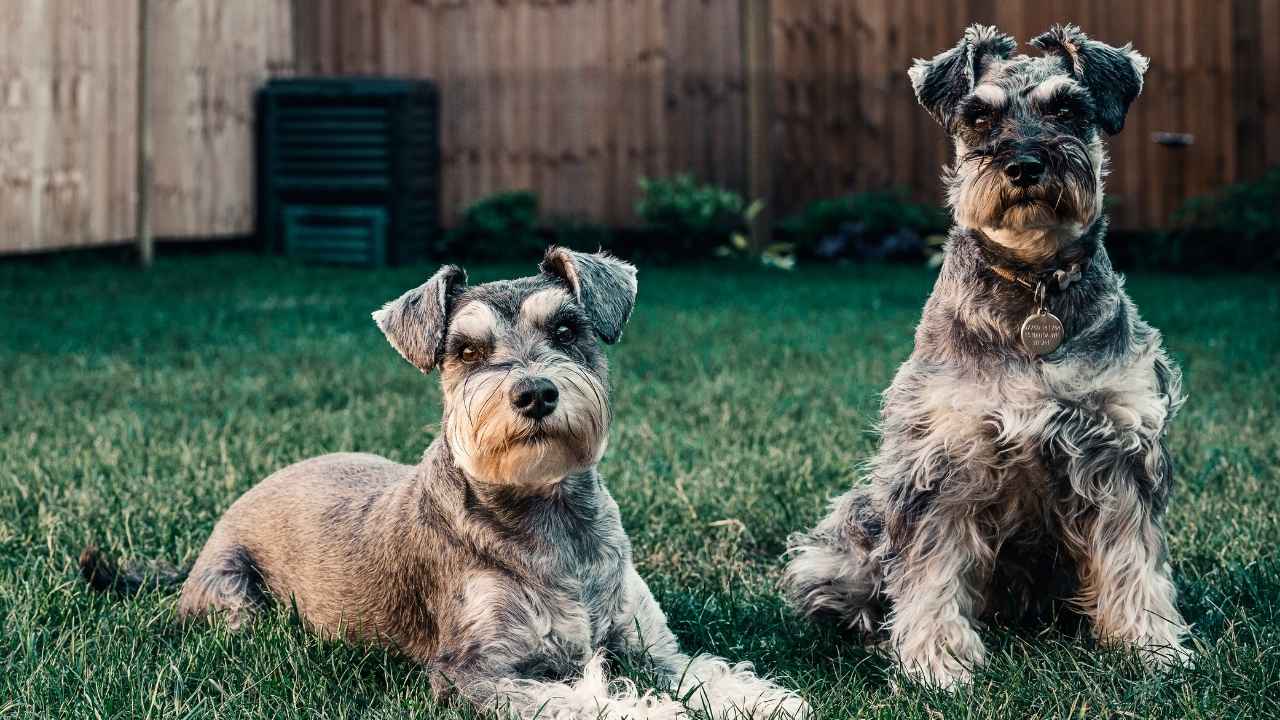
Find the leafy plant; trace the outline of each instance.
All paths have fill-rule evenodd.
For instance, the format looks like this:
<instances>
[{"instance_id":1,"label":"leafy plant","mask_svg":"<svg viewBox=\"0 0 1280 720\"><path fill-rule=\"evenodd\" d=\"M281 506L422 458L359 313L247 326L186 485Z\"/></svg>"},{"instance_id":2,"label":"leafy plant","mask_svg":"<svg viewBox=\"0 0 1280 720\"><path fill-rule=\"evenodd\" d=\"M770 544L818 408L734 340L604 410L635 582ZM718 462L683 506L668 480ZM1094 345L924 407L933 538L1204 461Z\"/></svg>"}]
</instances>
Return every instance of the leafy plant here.
<instances>
[{"instance_id":1,"label":"leafy plant","mask_svg":"<svg viewBox=\"0 0 1280 720\"><path fill-rule=\"evenodd\" d=\"M538 232L538 197L532 191L507 191L488 196L471 205L464 213L459 224L445 235L442 247L436 249L444 256L478 260L494 260L533 257L541 253L546 244Z\"/></svg>"},{"instance_id":2,"label":"leafy plant","mask_svg":"<svg viewBox=\"0 0 1280 720\"><path fill-rule=\"evenodd\" d=\"M1167 236L1155 250L1160 254L1157 265L1169 267L1229 266L1247 269L1280 264L1280 200L1280 166L1269 169L1259 180L1230 185L1213 194L1189 199L1174 213L1172 220L1180 228Z\"/></svg>"},{"instance_id":3,"label":"leafy plant","mask_svg":"<svg viewBox=\"0 0 1280 720\"><path fill-rule=\"evenodd\" d=\"M739 194L731 190L698 182L691 175L683 174L670 178L643 178L638 182L642 195L635 209L653 235L647 250L656 260L668 262L709 257L720 247L730 243L734 234L745 232L752 216L752 206Z\"/></svg>"},{"instance_id":4,"label":"leafy plant","mask_svg":"<svg viewBox=\"0 0 1280 720\"><path fill-rule=\"evenodd\" d=\"M1230 185L1211 195L1192 198L1186 201L1174 215L1175 221L1199 228L1219 230L1244 235L1280 235L1280 166L1272 168L1258 180Z\"/></svg>"},{"instance_id":5,"label":"leafy plant","mask_svg":"<svg viewBox=\"0 0 1280 720\"><path fill-rule=\"evenodd\" d=\"M600 249L612 249L615 244L613 233L608 227L579 217L560 217L552 220L550 226L551 235L556 245L584 252L593 252Z\"/></svg>"},{"instance_id":6,"label":"leafy plant","mask_svg":"<svg viewBox=\"0 0 1280 720\"><path fill-rule=\"evenodd\" d=\"M782 270L794 270L796 261L794 244L785 242L776 242L759 249L753 248L746 232L735 232L731 234L729 244L717 247L715 251L716 256L724 258L735 258ZM750 204L744 212L745 223L749 226L765 207L763 200L756 200Z\"/></svg>"},{"instance_id":7,"label":"leafy plant","mask_svg":"<svg viewBox=\"0 0 1280 720\"><path fill-rule=\"evenodd\" d=\"M912 201L904 191L895 189L860 193L815 201L799 212L783 220L780 225L796 244L798 253L805 257L825 259L848 257L873 259L886 258L924 257L928 236L945 233L950 217L942 208Z\"/></svg>"}]
</instances>

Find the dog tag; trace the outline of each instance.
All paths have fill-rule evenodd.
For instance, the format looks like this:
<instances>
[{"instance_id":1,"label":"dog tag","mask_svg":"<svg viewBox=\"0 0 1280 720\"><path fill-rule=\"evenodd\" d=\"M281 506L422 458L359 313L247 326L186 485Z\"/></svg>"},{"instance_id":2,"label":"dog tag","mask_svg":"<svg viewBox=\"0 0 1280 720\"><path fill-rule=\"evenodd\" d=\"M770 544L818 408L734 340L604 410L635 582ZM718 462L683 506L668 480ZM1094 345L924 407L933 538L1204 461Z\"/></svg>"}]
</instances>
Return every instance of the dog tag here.
<instances>
[{"instance_id":1,"label":"dog tag","mask_svg":"<svg viewBox=\"0 0 1280 720\"><path fill-rule=\"evenodd\" d=\"M1030 316L1024 321L1020 332L1022 343L1027 350L1035 355L1042 356L1052 353L1061 345L1064 335L1064 328L1062 323L1055 315L1041 308L1037 313Z\"/></svg>"}]
</instances>

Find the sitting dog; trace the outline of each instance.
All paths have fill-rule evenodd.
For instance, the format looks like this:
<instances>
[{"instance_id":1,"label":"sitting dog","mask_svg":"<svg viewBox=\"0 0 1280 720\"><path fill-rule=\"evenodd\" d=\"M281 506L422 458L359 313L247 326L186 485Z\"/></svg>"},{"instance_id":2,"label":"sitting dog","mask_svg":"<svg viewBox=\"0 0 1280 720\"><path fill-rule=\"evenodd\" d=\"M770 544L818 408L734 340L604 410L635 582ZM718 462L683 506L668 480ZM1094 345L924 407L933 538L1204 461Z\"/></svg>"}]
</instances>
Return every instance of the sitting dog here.
<instances>
[{"instance_id":1,"label":"sitting dog","mask_svg":"<svg viewBox=\"0 0 1280 720\"><path fill-rule=\"evenodd\" d=\"M1065 596L1089 618L1100 641L1134 645L1154 664L1183 661L1185 625L1176 607L1161 524L1173 474L1164 439L1167 425L1183 400L1179 372L1164 353L1159 333L1140 319L1104 249L1103 184L1107 161L1102 135L1120 132L1128 107L1140 92L1148 60L1134 50L1093 41L1074 26L1057 27L1031 41L1043 56L1013 55L1017 42L993 27L973 25L955 48L914 64L909 73L918 100L952 136L956 157L943 176L955 221L939 276L916 331L914 350L883 397L880 449L859 484L832 503L829 514L812 530L791 537L785 583L793 604L806 615L831 617L870 636L884 635L906 674L942 688L968 680L985 655L975 624L983 616L1027 617L1053 609L1052 601Z\"/></svg>"},{"instance_id":2,"label":"sitting dog","mask_svg":"<svg viewBox=\"0 0 1280 720\"><path fill-rule=\"evenodd\" d=\"M429 667L435 694L458 693L477 706L527 718L684 717L686 706L663 693L639 692L626 680L610 684L603 674L601 650L654 670L676 697L712 715L804 716L808 707L800 697L752 673L750 664L683 655L660 607L632 565L632 552L615 504L597 471L611 421L605 356L601 344L619 340L637 294L634 267L610 257L551 248L534 276L467 287L463 270L449 265L372 316L393 347L424 374L439 367L444 400L442 431L415 467L368 454L346 453L316 457L278 471L244 494L220 519L183 585L178 612L185 618L217 614L238 628L273 600L292 605L310 627L328 635L383 642ZM85 575L97 588L121 586L106 560L89 551L83 563Z\"/></svg>"}]
</instances>

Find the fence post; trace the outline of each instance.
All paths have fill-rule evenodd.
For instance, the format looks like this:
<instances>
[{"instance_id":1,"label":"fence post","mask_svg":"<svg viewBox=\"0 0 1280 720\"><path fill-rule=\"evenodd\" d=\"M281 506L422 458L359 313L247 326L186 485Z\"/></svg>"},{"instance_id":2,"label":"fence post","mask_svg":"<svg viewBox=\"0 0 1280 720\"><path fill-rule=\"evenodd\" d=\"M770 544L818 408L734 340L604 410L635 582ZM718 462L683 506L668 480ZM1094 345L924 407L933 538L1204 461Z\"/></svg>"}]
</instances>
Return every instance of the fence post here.
<instances>
[{"instance_id":1,"label":"fence post","mask_svg":"<svg viewBox=\"0 0 1280 720\"><path fill-rule=\"evenodd\" d=\"M150 16L148 0L138 0L138 36L136 158L136 185L135 228L140 262L143 268L148 268L152 265L154 254L150 217L150 205L153 152L150 124L150 81L149 62Z\"/></svg>"},{"instance_id":2,"label":"fence post","mask_svg":"<svg viewBox=\"0 0 1280 720\"><path fill-rule=\"evenodd\" d=\"M1236 180L1256 180L1265 172L1268 153L1265 123L1269 100L1266 96L1264 82L1265 62L1258 60L1263 57L1263 18L1260 0L1233 0L1230 18L1232 32L1231 83L1236 120L1234 130L1234 139L1238 170ZM1219 153L1229 152L1225 147ZM1177 201L1185 199L1178 196Z\"/></svg>"},{"instance_id":3,"label":"fence post","mask_svg":"<svg viewBox=\"0 0 1280 720\"><path fill-rule=\"evenodd\" d=\"M773 67L771 33L771 0L741 0L743 64L746 86L746 123L748 139L748 184L749 200L764 200L764 208L753 220L750 230L751 243L754 251L759 252L771 243L772 217L773 144L771 135Z\"/></svg>"}]
</instances>

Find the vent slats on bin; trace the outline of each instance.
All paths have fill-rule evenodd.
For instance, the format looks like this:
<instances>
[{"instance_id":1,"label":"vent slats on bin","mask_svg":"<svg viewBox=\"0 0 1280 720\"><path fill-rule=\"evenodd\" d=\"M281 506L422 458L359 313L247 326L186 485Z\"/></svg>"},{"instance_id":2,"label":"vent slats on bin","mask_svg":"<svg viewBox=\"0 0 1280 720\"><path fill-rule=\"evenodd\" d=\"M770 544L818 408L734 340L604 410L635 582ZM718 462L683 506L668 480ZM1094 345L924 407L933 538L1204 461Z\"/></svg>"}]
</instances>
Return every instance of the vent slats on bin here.
<instances>
[{"instance_id":1,"label":"vent slats on bin","mask_svg":"<svg viewBox=\"0 0 1280 720\"><path fill-rule=\"evenodd\" d=\"M432 82L378 78L273 79L259 94L259 234L266 248L308 261L376 265L409 262L423 258L438 232L439 182L438 95Z\"/></svg>"}]
</instances>

